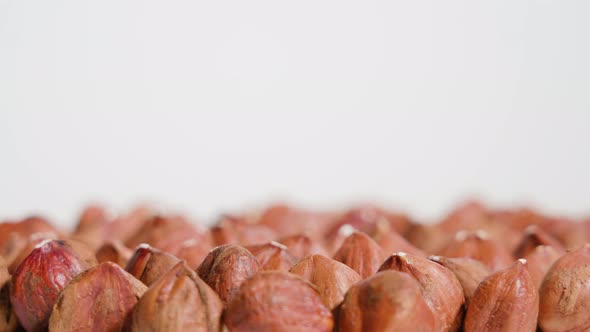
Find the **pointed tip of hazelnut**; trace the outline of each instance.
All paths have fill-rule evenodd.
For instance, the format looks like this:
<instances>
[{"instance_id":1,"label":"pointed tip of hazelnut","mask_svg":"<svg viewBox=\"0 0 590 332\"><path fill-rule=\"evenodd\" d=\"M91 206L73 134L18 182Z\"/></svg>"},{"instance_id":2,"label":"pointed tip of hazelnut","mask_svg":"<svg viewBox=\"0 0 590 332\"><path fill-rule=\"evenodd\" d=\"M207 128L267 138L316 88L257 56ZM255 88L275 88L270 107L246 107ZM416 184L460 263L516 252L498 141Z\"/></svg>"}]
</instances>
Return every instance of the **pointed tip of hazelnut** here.
<instances>
[{"instance_id":1,"label":"pointed tip of hazelnut","mask_svg":"<svg viewBox=\"0 0 590 332\"><path fill-rule=\"evenodd\" d=\"M287 246L284 245L278 242L274 241L270 241L270 245L278 248L282 250L286 250L288 249Z\"/></svg>"},{"instance_id":2,"label":"pointed tip of hazelnut","mask_svg":"<svg viewBox=\"0 0 590 332\"><path fill-rule=\"evenodd\" d=\"M526 265L527 264L527 260L523 258L521 258L517 260L517 262L523 265Z\"/></svg>"},{"instance_id":3,"label":"pointed tip of hazelnut","mask_svg":"<svg viewBox=\"0 0 590 332\"><path fill-rule=\"evenodd\" d=\"M483 230L478 230L474 233L476 237L480 239L485 240L489 239L489 235L487 231Z\"/></svg>"},{"instance_id":4,"label":"pointed tip of hazelnut","mask_svg":"<svg viewBox=\"0 0 590 332\"><path fill-rule=\"evenodd\" d=\"M432 255L428 257L429 260L437 262L440 262L442 258L442 256L436 255Z\"/></svg>"}]
</instances>

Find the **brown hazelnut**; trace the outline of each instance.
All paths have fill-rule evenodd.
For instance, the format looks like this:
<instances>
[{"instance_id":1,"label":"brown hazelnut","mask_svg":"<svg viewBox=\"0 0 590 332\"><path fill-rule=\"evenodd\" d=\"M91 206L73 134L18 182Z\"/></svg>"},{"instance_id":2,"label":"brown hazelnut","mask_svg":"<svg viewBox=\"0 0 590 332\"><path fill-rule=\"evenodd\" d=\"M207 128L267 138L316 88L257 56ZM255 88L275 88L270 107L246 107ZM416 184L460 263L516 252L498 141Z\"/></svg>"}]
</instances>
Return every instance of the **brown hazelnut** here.
<instances>
[{"instance_id":1,"label":"brown hazelnut","mask_svg":"<svg viewBox=\"0 0 590 332\"><path fill-rule=\"evenodd\" d=\"M140 231L149 221L153 219L156 213L151 207L142 205L137 207L126 213L118 216L111 221L108 225L106 238L113 240L118 240L124 243L131 241L133 236L137 235ZM134 246L126 245L131 248Z\"/></svg>"},{"instance_id":2,"label":"brown hazelnut","mask_svg":"<svg viewBox=\"0 0 590 332\"><path fill-rule=\"evenodd\" d=\"M11 277L7 269L6 263L0 255L0 331L7 332L11 332L16 330L18 325L17 318L10 302L10 287L11 289L10 281Z\"/></svg>"},{"instance_id":3,"label":"brown hazelnut","mask_svg":"<svg viewBox=\"0 0 590 332\"><path fill-rule=\"evenodd\" d=\"M47 240L38 244L17 268L12 278L12 285L11 300L14 310L22 325L27 331L40 331L46 329L51 310L60 292L70 280L80 273L93 265L81 257L68 242L57 240Z\"/></svg>"},{"instance_id":4,"label":"brown hazelnut","mask_svg":"<svg viewBox=\"0 0 590 332\"><path fill-rule=\"evenodd\" d=\"M133 251L125 246L119 241L115 240L111 241L108 241L101 245L99 249L96 252L96 257L99 263L110 261L115 263L124 268L125 268L127 264L133 253Z\"/></svg>"},{"instance_id":5,"label":"brown hazelnut","mask_svg":"<svg viewBox=\"0 0 590 332\"><path fill-rule=\"evenodd\" d=\"M275 204L263 211L259 219L258 224L268 227L274 231L277 237L285 237L300 234L306 234L311 235L323 233L323 229L329 225L333 218L331 214L326 213L314 212L289 206L284 204Z\"/></svg>"},{"instance_id":6,"label":"brown hazelnut","mask_svg":"<svg viewBox=\"0 0 590 332\"><path fill-rule=\"evenodd\" d=\"M468 308L464 324L465 332L476 331L497 331L532 332L536 331L539 303L538 291L528 272L525 259L519 259L507 268L493 273L481 282L476 290Z\"/></svg>"},{"instance_id":7,"label":"brown hazelnut","mask_svg":"<svg viewBox=\"0 0 590 332\"><path fill-rule=\"evenodd\" d=\"M427 253L439 253L452 239L452 235L441 228L437 225L417 224L412 224L407 230L404 236L408 241L416 247Z\"/></svg>"},{"instance_id":8,"label":"brown hazelnut","mask_svg":"<svg viewBox=\"0 0 590 332\"><path fill-rule=\"evenodd\" d=\"M141 244L136 249L133 255L129 260L125 268L126 271L149 287L164 274L180 261L177 257L164 252L145 244Z\"/></svg>"},{"instance_id":9,"label":"brown hazelnut","mask_svg":"<svg viewBox=\"0 0 590 332\"><path fill-rule=\"evenodd\" d=\"M440 265L425 258L410 255L400 252L392 255L384 262L378 271L391 270L407 273L418 282L422 290L423 296L427 304L433 313L437 322L437 326L442 331L457 331L461 324L463 316L463 306L465 301L462 288L460 283L451 271Z\"/></svg>"},{"instance_id":10,"label":"brown hazelnut","mask_svg":"<svg viewBox=\"0 0 590 332\"><path fill-rule=\"evenodd\" d=\"M490 238L487 232L483 231L470 232L464 231L459 231L454 238L440 253L441 256L452 257L463 257L472 258L480 261L485 264L494 271L504 268L511 264L512 260L512 256L505 247L501 245L496 241Z\"/></svg>"},{"instance_id":11,"label":"brown hazelnut","mask_svg":"<svg viewBox=\"0 0 590 332\"><path fill-rule=\"evenodd\" d=\"M130 331L186 331L219 332L221 328L221 317L223 305L217 294L183 262L179 262L151 286L141 297L131 314L130 323Z\"/></svg>"},{"instance_id":12,"label":"brown hazelnut","mask_svg":"<svg viewBox=\"0 0 590 332\"><path fill-rule=\"evenodd\" d=\"M332 314L329 309L325 307L315 286L296 275L280 271L264 271L245 281L230 302L224 315L224 321L229 330L233 332L250 331L283 331L287 332L310 331L318 331L331 332L334 324Z\"/></svg>"},{"instance_id":13,"label":"brown hazelnut","mask_svg":"<svg viewBox=\"0 0 590 332\"><path fill-rule=\"evenodd\" d=\"M205 235L200 233L187 221L183 218L178 216L169 216L165 217L159 216L155 216L146 222L144 226L129 240L126 242L126 246L132 248L144 243L169 253L174 254L179 250L184 241L191 239L198 239L202 241L207 241L208 239Z\"/></svg>"},{"instance_id":14,"label":"brown hazelnut","mask_svg":"<svg viewBox=\"0 0 590 332\"><path fill-rule=\"evenodd\" d=\"M224 305L227 305L244 281L253 276L261 269L260 265L256 258L245 248L235 245L224 245L215 248L209 253L201 265L197 269L198 276L204 280L212 289L216 291Z\"/></svg>"},{"instance_id":15,"label":"brown hazelnut","mask_svg":"<svg viewBox=\"0 0 590 332\"><path fill-rule=\"evenodd\" d=\"M324 256L320 255L313 255L303 259L291 268L289 272L296 274L315 285L318 289L323 302L329 309L333 309L342 302L345 294L353 284L361 280L360 275L355 271L346 265Z\"/></svg>"},{"instance_id":16,"label":"brown hazelnut","mask_svg":"<svg viewBox=\"0 0 590 332\"><path fill-rule=\"evenodd\" d=\"M271 241L276 238L275 232L267 226L254 223L246 217L224 215L210 231L213 241L215 245L233 244L246 245L251 245L263 243Z\"/></svg>"},{"instance_id":17,"label":"brown hazelnut","mask_svg":"<svg viewBox=\"0 0 590 332\"><path fill-rule=\"evenodd\" d=\"M428 256L425 252L411 244L394 230L387 231L378 231L374 238L377 244L382 248L385 253L406 252L412 255L423 257L427 257Z\"/></svg>"},{"instance_id":18,"label":"brown hazelnut","mask_svg":"<svg viewBox=\"0 0 590 332\"><path fill-rule=\"evenodd\" d=\"M465 298L465 307L468 307L471 299L481 281L489 275L491 271L486 265L474 259L468 258L449 258L441 256L430 256L429 259L445 267L454 273L462 287Z\"/></svg>"},{"instance_id":19,"label":"brown hazelnut","mask_svg":"<svg viewBox=\"0 0 590 332\"><path fill-rule=\"evenodd\" d=\"M102 206L94 205L90 205L85 208L80 215L78 223L70 238L85 242L90 246L95 249L99 247L107 236L108 232L109 223L111 219L106 210Z\"/></svg>"},{"instance_id":20,"label":"brown hazelnut","mask_svg":"<svg viewBox=\"0 0 590 332\"><path fill-rule=\"evenodd\" d=\"M185 260L187 264L190 268L194 270L201 264L212 248L210 242L206 241L201 241L197 239L191 239L183 242L177 252L175 256L182 260Z\"/></svg>"},{"instance_id":21,"label":"brown hazelnut","mask_svg":"<svg viewBox=\"0 0 590 332\"><path fill-rule=\"evenodd\" d=\"M550 246L541 245L536 247L533 251L529 253L524 257L527 261L527 267L537 289L540 289L541 284L543 281L547 272L552 265L562 256L562 253L557 251Z\"/></svg>"},{"instance_id":22,"label":"brown hazelnut","mask_svg":"<svg viewBox=\"0 0 590 332\"><path fill-rule=\"evenodd\" d=\"M332 258L347 265L357 272L363 278L373 275L379 268L385 257L384 252L374 240L364 233L356 231L345 239L341 247Z\"/></svg>"},{"instance_id":23,"label":"brown hazelnut","mask_svg":"<svg viewBox=\"0 0 590 332\"><path fill-rule=\"evenodd\" d=\"M312 255L316 254L327 255L327 253L322 246L308 236L303 234L297 234L291 236L280 239L276 241L284 245L285 245L292 254L299 259Z\"/></svg>"},{"instance_id":24,"label":"brown hazelnut","mask_svg":"<svg viewBox=\"0 0 590 332\"><path fill-rule=\"evenodd\" d=\"M539 326L544 331L550 332L557 331L585 331L590 329L590 286L589 282L590 278L590 245L586 245L576 250L567 253L561 257L551 266L542 283L540 290Z\"/></svg>"},{"instance_id":25,"label":"brown hazelnut","mask_svg":"<svg viewBox=\"0 0 590 332\"><path fill-rule=\"evenodd\" d=\"M104 262L81 273L69 282L61 292L53 308L49 322L49 331L122 331L128 315L145 291L147 287L113 262Z\"/></svg>"},{"instance_id":26,"label":"brown hazelnut","mask_svg":"<svg viewBox=\"0 0 590 332\"><path fill-rule=\"evenodd\" d=\"M522 258L526 256L533 251L536 247L541 245L550 246L556 251L561 253L565 253L565 250L560 242L544 231L536 225L531 225L525 229L523 236L519 244L514 252L514 258Z\"/></svg>"},{"instance_id":27,"label":"brown hazelnut","mask_svg":"<svg viewBox=\"0 0 590 332\"><path fill-rule=\"evenodd\" d=\"M298 259L289 252L286 246L272 240L271 242L264 244L248 246L245 248L254 255L260 264L262 270L277 270L288 271L291 267L297 263Z\"/></svg>"},{"instance_id":28,"label":"brown hazelnut","mask_svg":"<svg viewBox=\"0 0 590 332\"><path fill-rule=\"evenodd\" d=\"M388 331L405 331L426 332L435 331L435 320L433 314L423 298L421 288L417 281L405 273L388 270L374 275L353 285L346 294L344 300L339 308L337 330L341 332Z\"/></svg>"}]
</instances>

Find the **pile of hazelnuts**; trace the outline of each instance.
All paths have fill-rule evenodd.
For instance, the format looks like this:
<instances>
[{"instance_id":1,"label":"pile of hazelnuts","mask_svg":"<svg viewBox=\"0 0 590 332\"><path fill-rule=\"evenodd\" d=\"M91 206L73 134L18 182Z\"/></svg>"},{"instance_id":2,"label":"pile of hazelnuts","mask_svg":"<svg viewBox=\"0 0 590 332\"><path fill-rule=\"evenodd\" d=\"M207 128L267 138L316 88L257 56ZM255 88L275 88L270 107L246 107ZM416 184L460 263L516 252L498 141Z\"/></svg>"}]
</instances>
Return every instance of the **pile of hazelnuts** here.
<instances>
[{"instance_id":1,"label":"pile of hazelnuts","mask_svg":"<svg viewBox=\"0 0 590 332\"><path fill-rule=\"evenodd\" d=\"M357 206L344 211L315 211L279 204L257 211L223 215L210 227L206 228L182 215L160 212L145 205L115 216L99 205L84 208L73 231L58 229L45 218L36 216L0 222L0 332L23 331L323 331L590 331L590 224L590 220L550 216L531 209L494 209L470 200L460 205L436 223L420 223L405 214L372 205Z\"/></svg>"}]
</instances>

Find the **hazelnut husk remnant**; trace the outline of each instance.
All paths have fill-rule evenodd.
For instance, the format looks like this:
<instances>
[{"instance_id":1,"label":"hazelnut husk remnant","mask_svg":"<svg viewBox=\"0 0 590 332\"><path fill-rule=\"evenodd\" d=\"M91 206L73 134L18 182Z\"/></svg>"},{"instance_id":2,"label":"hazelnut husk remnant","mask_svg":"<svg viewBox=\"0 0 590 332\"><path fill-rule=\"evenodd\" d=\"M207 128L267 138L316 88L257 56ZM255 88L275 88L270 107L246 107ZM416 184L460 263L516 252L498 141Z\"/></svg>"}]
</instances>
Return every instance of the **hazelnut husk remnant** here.
<instances>
[{"instance_id":1,"label":"hazelnut husk remnant","mask_svg":"<svg viewBox=\"0 0 590 332\"><path fill-rule=\"evenodd\" d=\"M462 287L465 298L465 306L468 307L471 299L481 281L489 275L491 271L486 265L476 260L469 258L449 258L441 256L430 256L429 259L445 267L455 274Z\"/></svg>"},{"instance_id":2,"label":"hazelnut husk remnant","mask_svg":"<svg viewBox=\"0 0 590 332\"><path fill-rule=\"evenodd\" d=\"M423 332L435 331L435 317L422 296L422 289L418 282L408 274L390 270L386 270L378 273L353 285L346 294L344 300L339 308L337 330L343 332L386 331L410 331Z\"/></svg>"},{"instance_id":3,"label":"hazelnut husk remnant","mask_svg":"<svg viewBox=\"0 0 590 332\"><path fill-rule=\"evenodd\" d=\"M464 324L465 332L478 331L513 331L534 332L537 327L537 319L539 311L539 296L536 286L527 269L525 259L519 259L507 268L493 273L481 282L475 292L467 311Z\"/></svg>"},{"instance_id":4,"label":"hazelnut husk remnant","mask_svg":"<svg viewBox=\"0 0 590 332\"><path fill-rule=\"evenodd\" d=\"M362 278L366 278L376 273L386 256L380 246L371 238L367 234L356 231L345 239L340 248L332 258L347 265L357 272Z\"/></svg>"},{"instance_id":5,"label":"hazelnut husk remnant","mask_svg":"<svg viewBox=\"0 0 590 332\"><path fill-rule=\"evenodd\" d=\"M96 263L82 258L67 241L56 240L47 240L38 244L17 268L12 278L11 303L20 322L27 331L41 331L47 328L48 320L53 306L60 292L68 283L72 279L80 273Z\"/></svg>"},{"instance_id":6,"label":"hazelnut husk remnant","mask_svg":"<svg viewBox=\"0 0 590 332\"><path fill-rule=\"evenodd\" d=\"M289 272L296 274L315 285L318 289L323 302L328 308L333 309L342 302L344 296L350 287L361 279L360 275L355 271L346 265L337 261L321 255L313 255L303 259L293 266Z\"/></svg>"},{"instance_id":7,"label":"hazelnut husk remnant","mask_svg":"<svg viewBox=\"0 0 590 332\"><path fill-rule=\"evenodd\" d=\"M322 331L327 332L332 331L334 323L332 313L323 303L316 287L307 281L296 275L280 271L262 271L244 282L230 302L224 315L224 322L230 331L234 332L249 331L284 331L288 332L309 331Z\"/></svg>"},{"instance_id":8,"label":"hazelnut husk remnant","mask_svg":"<svg viewBox=\"0 0 590 332\"><path fill-rule=\"evenodd\" d=\"M542 330L549 332L572 331L587 331L590 327L590 245L586 245L559 258L551 267L545 277L540 289L539 325Z\"/></svg>"},{"instance_id":9,"label":"hazelnut husk remnant","mask_svg":"<svg viewBox=\"0 0 590 332\"><path fill-rule=\"evenodd\" d=\"M130 323L130 331L142 332L147 331L186 331L217 332L221 331L221 317L223 305L217 294L183 262L179 262L151 286L141 297L131 314Z\"/></svg>"},{"instance_id":10,"label":"hazelnut husk remnant","mask_svg":"<svg viewBox=\"0 0 590 332\"><path fill-rule=\"evenodd\" d=\"M49 322L49 331L65 331L122 331L128 315L146 290L146 286L113 262L104 262L81 273L69 282L61 292L53 308Z\"/></svg>"},{"instance_id":11,"label":"hazelnut husk remnant","mask_svg":"<svg viewBox=\"0 0 590 332\"><path fill-rule=\"evenodd\" d=\"M248 246L245 248L254 255L259 262L262 270L277 270L288 271L291 267L297 263L298 259L288 251L287 247L275 241L270 242L265 244Z\"/></svg>"},{"instance_id":12,"label":"hazelnut husk remnant","mask_svg":"<svg viewBox=\"0 0 590 332\"><path fill-rule=\"evenodd\" d=\"M407 273L418 282L422 290L423 297L433 313L437 322L437 330L446 331L457 331L461 325L463 314L463 306L465 301L462 288L460 283L452 272L446 268L425 258L415 256L400 252L392 255L384 262L378 271L391 270Z\"/></svg>"},{"instance_id":13,"label":"hazelnut husk remnant","mask_svg":"<svg viewBox=\"0 0 590 332\"><path fill-rule=\"evenodd\" d=\"M211 251L197 270L198 276L204 280L212 289L216 291L224 305L227 305L239 288L242 283L256 274L261 268L260 264L254 256L247 250L241 246L233 245L224 245L215 248Z\"/></svg>"},{"instance_id":14,"label":"hazelnut husk remnant","mask_svg":"<svg viewBox=\"0 0 590 332\"><path fill-rule=\"evenodd\" d=\"M126 271L145 284L145 285L150 286L171 268L180 261L177 257L161 251L146 244L141 244L136 249L133 255L129 260L125 268Z\"/></svg>"}]
</instances>

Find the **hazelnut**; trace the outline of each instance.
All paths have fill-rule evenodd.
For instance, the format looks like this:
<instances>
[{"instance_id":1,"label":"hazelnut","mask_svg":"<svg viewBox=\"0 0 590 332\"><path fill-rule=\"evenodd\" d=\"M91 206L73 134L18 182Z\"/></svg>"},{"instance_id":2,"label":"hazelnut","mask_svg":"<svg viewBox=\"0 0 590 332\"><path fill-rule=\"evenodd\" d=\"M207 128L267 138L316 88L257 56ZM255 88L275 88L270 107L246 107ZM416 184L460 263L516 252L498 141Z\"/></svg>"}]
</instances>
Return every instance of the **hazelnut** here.
<instances>
[{"instance_id":1,"label":"hazelnut","mask_svg":"<svg viewBox=\"0 0 590 332\"><path fill-rule=\"evenodd\" d=\"M150 206L138 206L130 211L115 218L108 224L106 238L113 240L118 240L125 244L129 241L132 241L131 238L139 233L142 228L151 220L153 219L156 213ZM129 247L135 247L127 245Z\"/></svg>"},{"instance_id":2,"label":"hazelnut","mask_svg":"<svg viewBox=\"0 0 590 332\"><path fill-rule=\"evenodd\" d=\"M0 223L0 256L3 256L7 263L11 263L15 258L27 244L29 241L29 236L35 233L56 234L60 234L47 220L41 217L33 216L17 222L6 222Z\"/></svg>"},{"instance_id":3,"label":"hazelnut","mask_svg":"<svg viewBox=\"0 0 590 332\"><path fill-rule=\"evenodd\" d=\"M288 271L291 267L297 263L298 259L289 252L286 246L274 241L265 244L248 246L245 248L254 255L260 264L262 270L277 270Z\"/></svg>"},{"instance_id":4,"label":"hazelnut","mask_svg":"<svg viewBox=\"0 0 590 332\"><path fill-rule=\"evenodd\" d=\"M33 233L28 237L27 242L17 254L13 256L13 260L9 263L8 268L8 273L14 273L18 266L31 252L38 244L47 240L57 239L57 233Z\"/></svg>"},{"instance_id":5,"label":"hazelnut","mask_svg":"<svg viewBox=\"0 0 590 332\"><path fill-rule=\"evenodd\" d=\"M227 305L244 281L253 276L261 269L260 265L256 258L245 248L235 245L224 245L215 248L209 253L201 265L197 269L198 276L204 280L212 289L216 291L224 305Z\"/></svg>"},{"instance_id":6,"label":"hazelnut","mask_svg":"<svg viewBox=\"0 0 590 332\"><path fill-rule=\"evenodd\" d=\"M9 297L11 287L10 282L11 277L7 269L6 263L3 258L0 257L0 331L7 332L11 332L16 330L18 325L17 318L10 302L10 295Z\"/></svg>"},{"instance_id":7,"label":"hazelnut","mask_svg":"<svg viewBox=\"0 0 590 332\"><path fill-rule=\"evenodd\" d=\"M96 205L90 205L83 210L79 218L78 224L70 237L86 243L96 250L99 247L107 236L109 222L111 218L103 207Z\"/></svg>"},{"instance_id":8,"label":"hazelnut","mask_svg":"<svg viewBox=\"0 0 590 332\"><path fill-rule=\"evenodd\" d=\"M131 314L130 323L130 331L188 331L219 332L221 328L221 317L223 305L217 294L183 262L179 262L151 286L141 297Z\"/></svg>"},{"instance_id":9,"label":"hazelnut","mask_svg":"<svg viewBox=\"0 0 590 332\"><path fill-rule=\"evenodd\" d=\"M509 251L497 242L489 237L488 233L484 231L469 232L465 231L461 231L456 233L455 239L448 244L440 253L441 256L452 257L464 257L476 259L487 265L493 271L501 269L511 264L513 258Z\"/></svg>"},{"instance_id":10,"label":"hazelnut","mask_svg":"<svg viewBox=\"0 0 590 332\"><path fill-rule=\"evenodd\" d=\"M315 286L296 275L280 271L264 271L245 281L228 305L224 317L224 321L229 330L233 332L248 331L318 331L331 332L333 327L333 317L329 309L325 307Z\"/></svg>"},{"instance_id":11,"label":"hazelnut","mask_svg":"<svg viewBox=\"0 0 590 332\"><path fill-rule=\"evenodd\" d=\"M393 270L406 273L416 280L421 287L423 296L427 304L433 313L438 327L442 331L457 331L461 324L463 316L463 306L465 301L462 288L460 283L451 271L440 265L425 258L410 255L400 252L392 255L384 262L378 271Z\"/></svg>"},{"instance_id":12,"label":"hazelnut","mask_svg":"<svg viewBox=\"0 0 590 332\"><path fill-rule=\"evenodd\" d=\"M527 261L527 267L537 289L540 289L541 284L546 274L549 269L562 255L562 253L555 250L553 247L549 246L542 245L535 248L535 249L524 257Z\"/></svg>"},{"instance_id":13,"label":"hazelnut","mask_svg":"<svg viewBox=\"0 0 590 332\"><path fill-rule=\"evenodd\" d=\"M311 235L322 233L322 229L328 226L332 218L330 214L314 212L301 209L282 204L275 204L263 211L257 224L265 226L273 230L277 237L285 237L303 233Z\"/></svg>"},{"instance_id":14,"label":"hazelnut","mask_svg":"<svg viewBox=\"0 0 590 332\"><path fill-rule=\"evenodd\" d=\"M416 247L427 253L437 253L447 245L452 240L452 236L437 225L413 224L407 230L404 236L408 241Z\"/></svg>"},{"instance_id":15,"label":"hazelnut","mask_svg":"<svg viewBox=\"0 0 590 332\"><path fill-rule=\"evenodd\" d=\"M187 264L192 270L196 269L200 265L211 250L212 249L211 244L207 241L202 241L195 239L190 239L183 242L177 252L175 256L182 260L185 260Z\"/></svg>"},{"instance_id":16,"label":"hazelnut","mask_svg":"<svg viewBox=\"0 0 590 332\"><path fill-rule=\"evenodd\" d=\"M315 285L319 290L322 301L328 308L333 309L342 302L345 294L353 284L361 280L360 275L355 271L346 265L324 256L320 255L313 255L303 259L291 268L289 272L298 275Z\"/></svg>"},{"instance_id":17,"label":"hazelnut","mask_svg":"<svg viewBox=\"0 0 590 332\"><path fill-rule=\"evenodd\" d=\"M211 234L214 244L219 245L230 244L251 245L263 243L271 241L276 238L275 232L267 226L253 223L246 217L241 217L226 215L224 215L215 226L210 229Z\"/></svg>"},{"instance_id":18,"label":"hazelnut","mask_svg":"<svg viewBox=\"0 0 590 332\"><path fill-rule=\"evenodd\" d=\"M40 331L46 329L51 310L60 292L70 280L80 273L93 265L81 257L68 242L57 240L47 240L38 244L17 268L12 278L13 287L10 298L15 312L23 327L28 331Z\"/></svg>"},{"instance_id":19,"label":"hazelnut","mask_svg":"<svg viewBox=\"0 0 590 332\"><path fill-rule=\"evenodd\" d=\"M426 332L435 331L435 320L433 314L423 298L421 288L417 281L405 273L388 270L374 275L353 285L346 294L344 300L339 308L337 330L341 332L386 331L422 331Z\"/></svg>"},{"instance_id":20,"label":"hazelnut","mask_svg":"<svg viewBox=\"0 0 590 332\"><path fill-rule=\"evenodd\" d=\"M127 264L133 253L133 251L125 246L119 241L113 240L114 241L109 241L100 246L96 253L96 257L99 263L110 261L115 263L124 268Z\"/></svg>"},{"instance_id":21,"label":"hazelnut","mask_svg":"<svg viewBox=\"0 0 590 332\"><path fill-rule=\"evenodd\" d=\"M590 329L590 286L589 282L590 278L590 245L586 245L576 250L567 253L558 259L551 267L547 273L541 285L540 292L539 326L542 330L550 332L556 331L585 331Z\"/></svg>"},{"instance_id":22,"label":"hazelnut","mask_svg":"<svg viewBox=\"0 0 590 332\"><path fill-rule=\"evenodd\" d=\"M386 231L378 231L374 238L377 244L382 248L384 252L388 253L399 252L406 252L412 255L423 257L427 257L428 255L420 249L411 244L394 230L390 230Z\"/></svg>"},{"instance_id":23,"label":"hazelnut","mask_svg":"<svg viewBox=\"0 0 590 332\"><path fill-rule=\"evenodd\" d=\"M125 268L126 271L149 287L164 274L180 261L177 257L161 251L146 244L142 244L138 246L133 255L129 260Z\"/></svg>"},{"instance_id":24,"label":"hazelnut","mask_svg":"<svg viewBox=\"0 0 590 332\"><path fill-rule=\"evenodd\" d=\"M536 247L541 245L550 246L556 251L561 253L565 253L565 250L560 242L544 231L536 225L531 225L525 229L523 236L518 246L514 252L514 257L521 258L526 256L533 251Z\"/></svg>"},{"instance_id":25,"label":"hazelnut","mask_svg":"<svg viewBox=\"0 0 590 332\"><path fill-rule=\"evenodd\" d=\"M467 308L474 293L481 281L491 273L491 270L484 264L474 259L468 258L449 258L441 256L430 256L429 259L445 267L454 273L462 287L465 298L465 307Z\"/></svg>"},{"instance_id":26,"label":"hazelnut","mask_svg":"<svg viewBox=\"0 0 590 332\"><path fill-rule=\"evenodd\" d=\"M148 220L142 228L132 237L126 242L126 246L132 248L144 243L148 244L163 251L175 254L179 249L184 241L191 239L198 239L202 241L207 241L207 237L199 232L182 217L172 216L163 217L161 216L155 216Z\"/></svg>"},{"instance_id":27,"label":"hazelnut","mask_svg":"<svg viewBox=\"0 0 590 332\"><path fill-rule=\"evenodd\" d=\"M364 233L356 231L345 239L341 247L332 258L347 265L357 272L363 278L373 275L379 268L385 257L384 252L374 240Z\"/></svg>"},{"instance_id":28,"label":"hazelnut","mask_svg":"<svg viewBox=\"0 0 590 332\"><path fill-rule=\"evenodd\" d=\"M312 240L309 236L302 234L297 234L291 236L280 239L276 241L284 245L285 245L292 254L299 259L312 255L316 254L327 255L327 252L316 241Z\"/></svg>"},{"instance_id":29,"label":"hazelnut","mask_svg":"<svg viewBox=\"0 0 590 332\"><path fill-rule=\"evenodd\" d=\"M519 259L507 268L493 273L481 282L476 290L468 308L464 324L465 332L476 331L516 331L532 332L536 331L539 303L539 298L537 289L526 267L526 259Z\"/></svg>"},{"instance_id":30,"label":"hazelnut","mask_svg":"<svg viewBox=\"0 0 590 332\"><path fill-rule=\"evenodd\" d=\"M122 331L128 315L145 291L147 287L113 262L104 262L81 273L69 282L61 292L53 308L49 321L49 331Z\"/></svg>"}]
</instances>

